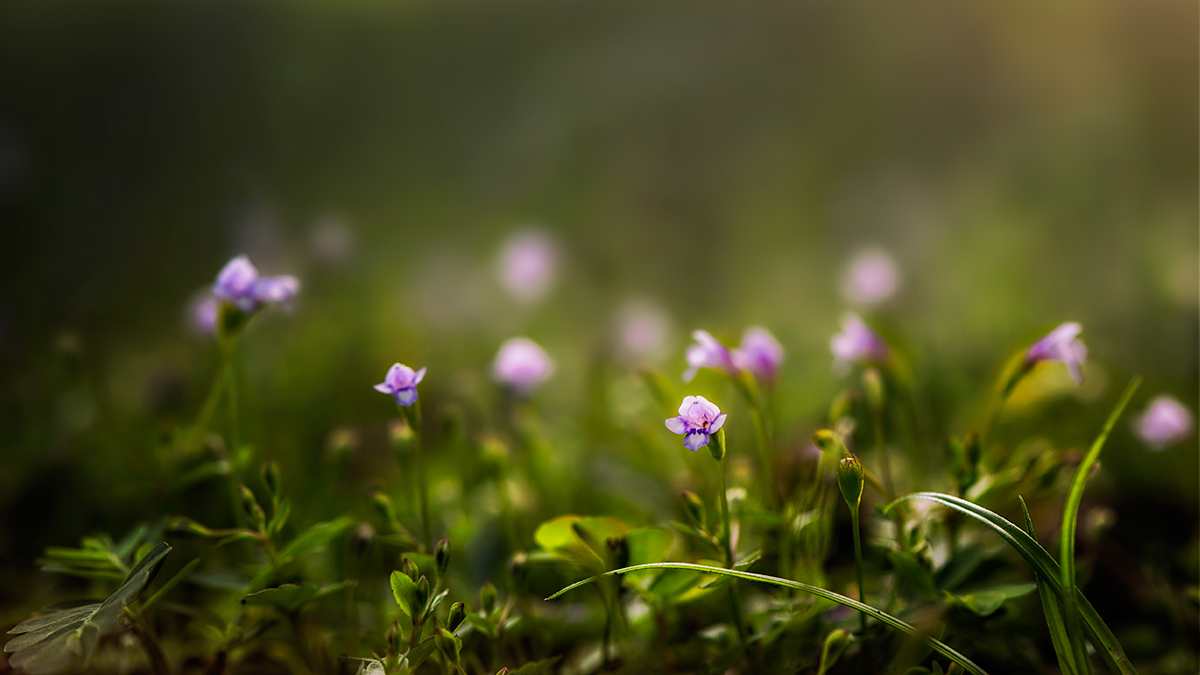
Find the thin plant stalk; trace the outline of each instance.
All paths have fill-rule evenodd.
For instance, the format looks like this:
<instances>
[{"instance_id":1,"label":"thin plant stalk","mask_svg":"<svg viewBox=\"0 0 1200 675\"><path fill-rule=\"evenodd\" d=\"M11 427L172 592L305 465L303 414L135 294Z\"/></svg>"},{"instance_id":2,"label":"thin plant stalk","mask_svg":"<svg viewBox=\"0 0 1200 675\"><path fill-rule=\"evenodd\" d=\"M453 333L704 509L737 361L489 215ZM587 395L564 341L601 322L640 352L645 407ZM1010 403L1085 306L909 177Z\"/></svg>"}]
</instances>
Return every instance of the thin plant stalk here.
<instances>
[{"instance_id":1,"label":"thin plant stalk","mask_svg":"<svg viewBox=\"0 0 1200 675\"><path fill-rule=\"evenodd\" d=\"M411 446L417 475L420 514L423 536L423 550L432 550L431 530L429 520L428 491L422 451L422 435L420 401L418 400L403 410L413 431L413 437Z\"/></svg>"},{"instance_id":2,"label":"thin plant stalk","mask_svg":"<svg viewBox=\"0 0 1200 675\"><path fill-rule=\"evenodd\" d=\"M866 602L863 577L863 568L858 509L852 509L851 513L857 584L860 601ZM865 633L866 629L866 615L860 612L861 627L861 631Z\"/></svg>"},{"instance_id":3,"label":"thin plant stalk","mask_svg":"<svg viewBox=\"0 0 1200 675\"><path fill-rule=\"evenodd\" d=\"M726 567L730 569L734 568L734 553L732 547L731 524L727 495L725 456L724 432L722 429L715 438L721 446L721 456L719 460L720 484L719 498L723 520L722 546L724 550ZM735 583L730 583L729 588L729 598L732 611L739 638L744 641L746 636L738 595Z\"/></svg>"}]
</instances>

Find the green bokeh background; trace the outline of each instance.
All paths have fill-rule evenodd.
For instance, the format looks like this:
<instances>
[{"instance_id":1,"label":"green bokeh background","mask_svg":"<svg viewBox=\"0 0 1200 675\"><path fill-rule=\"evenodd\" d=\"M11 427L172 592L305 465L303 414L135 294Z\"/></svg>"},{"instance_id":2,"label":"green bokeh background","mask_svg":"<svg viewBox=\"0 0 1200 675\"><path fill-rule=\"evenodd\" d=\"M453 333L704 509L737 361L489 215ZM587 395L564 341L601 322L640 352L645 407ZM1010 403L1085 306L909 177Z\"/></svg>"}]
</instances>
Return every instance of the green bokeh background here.
<instances>
[{"instance_id":1,"label":"green bokeh background","mask_svg":"<svg viewBox=\"0 0 1200 675\"><path fill-rule=\"evenodd\" d=\"M524 333L546 345L560 367L538 400L543 416L567 439L588 417L590 374L606 360L613 311L629 297L651 298L667 309L676 331L667 373L682 372L687 333L701 327L733 341L750 322L770 327L789 351L779 399L787 443L803 446L839 387L826 345L845 306L837 285L848 256L866 244L890 250L904 272L902 293L876 317L909 350L937 434L960 434L977 425L992 380L1009 354L1064 320L1082 321L1092 361L1084 390L1056 415L1035 418L1032 427L1066 444L1087 444L1125 380L1138 372L1147 378L1134 406L1164 391L1196 411L1198 382L1197 7L1167 0L1104 2L485 2L8 2L0 10L0 531L1 603L21 596L39 550L103 528L117 532L151 516L138 460L161 433L193 419L216 368L215 346L185 330L184 306L234 254L248 253L265 273L295 273L304 286L292 315L272 311L257 320L244 353L246 438L284 463L299 519L314 519L356 504L387 456L384 427L394 411L371 387L394 360L430 367L422 399L431 410L450 402L491 400L488 365L502 339ZM1104 479L1088 494L1117 510L1116 537L1137 561L1165 554L1180 565L1196 556L1197 438L1159 454L1147 453L1123 422L1103 455ZM494 254L509 233L532 224L554 234L563 252L562 277L546 302L526 309L505 296L493 279ZM362 434L361 482L335 490L323 485L322 452L338 427ZM354 246L340 263L322 263L312 244L313 227L334 217L349 229ZM601 447L580 439L562 449L585 482L605 474ZM602 482L564 507L597 510L596 494L623 490ZM485 406L467 410L475 429L486 425ZM651 519L662 505L625 505Z\"/></svg>"}]
</instances>

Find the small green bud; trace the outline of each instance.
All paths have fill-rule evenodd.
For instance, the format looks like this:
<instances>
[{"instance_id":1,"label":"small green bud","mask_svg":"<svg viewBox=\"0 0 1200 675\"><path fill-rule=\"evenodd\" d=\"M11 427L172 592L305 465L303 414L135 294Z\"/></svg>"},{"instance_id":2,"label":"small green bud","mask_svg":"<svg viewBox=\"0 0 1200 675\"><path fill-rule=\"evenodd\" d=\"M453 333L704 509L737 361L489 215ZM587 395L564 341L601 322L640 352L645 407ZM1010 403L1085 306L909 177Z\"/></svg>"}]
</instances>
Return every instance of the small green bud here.
<instances>
[{"instance_id":1,"label":"small green bud","mask_svg":"<svg viewBox=\"0 0 1200 675\"><path fill-rule=\"evenodd\" d=\"M480 592L480 601L482 609L485 615L490 616L496 604L498 593L496 587L490 581L486 581L483 585Z\"/></svg>"},{"instance_id":2,"label":"small green bud","mask_svg":"<svg viewBox=\"0 0 1200 675\"><path fill-rule=\"evenodd\" d=\"M281 473L279 464L272 458L265 461L261 468L261 479L268 492L274 500L278 500L281 496Z\"/></svg>"},{"instance_id":3,"label":"small green bud","mask_svg":"<svg viewBox=\"0 0 1200 675\"><path fill-rule=\"evenodd\" d=\"M689 491L682 491L681 496L686 512L693 521L693 524L702 529L706 529L706 512L704 504L700 497L696 493Z\"/></svg>"},{"instance_id":4,"label":"small green bud","mask_svg":"<svg viewBox=\"0 0 1200 675\"><path fill-rule=\"evenodd\" d=\"M524 579L525 570L528 554L524 551L517 551L510 559L508 569L510 576L514 582L519 586Z\"/></svg>"},{"instance_id":5,"label":"small green bud","mask_svg":"<svg viewBox=\"0 0 1200 675\"><path fill-rule=\"evenodd\" d=\"M447 626L448 630L453 631L459 627L465 619L466 615L466 610L464 602L454 602L450 609L447 621Z\"/></svg>"},{"instance_id":6,"label":"small green bud","mask_svg":"<svg viewBox=\"0 0 1200 675\"><path fill-rule=\"evenodd\" d=\"M822 429L815 432L813 436L813 442L816 447L826 454L832 453L843 454L847 452L844 444L835 432L828 429Z\"/></svg>"},{"instance_id":7,"label":"small green bud","mask_svg":"<svg viewBox=\"0 0 1200 675\"><path fill-rule=\"evenodd\" d=\"M264 511L258 503L252 491L242 483L238 488L243 514L251 525L256 529L260 531L265 529L266 520Z\"/></svg>"},{"instance_id":8,"label":"small green bud","mask_svg":"<svg viewBox=\"0 0 1200 675\"><path fill-rule=\"evenodd\" d=\"M857 513L860 505L864 486L864 474L862 465L856 456L852 454L839 461L836 472L839 487L851 511Z\"/></svg>"},{"instance_id":9,"label":"small green bud","mask_svg":"<svg viewBox=\"0 0 1200 675\"><path fill-rule=\"evenodd\" d=\"M856 396L856 392L852 389L844 389L835 396L830 405L829 414L829 421L830 425L836 425L838 421L844 417L850 417Z\"/></svg>"},{"instance_id":10,"label":"small green bud","mask_svg":"<svg viewBox=\"0 0 1200 675\"><path fill-rule=\"evenodd\" d=\"M443 628L438 628L435 633L435 637L436 645L443 654L454 663L457 663L461 646L461 640L455 636L449 631Z\"/></svg>"},{"instance_id":11,"label":"small green bud","mask_svg":"<svg viewBox=\"0 0 1200 675\"><path fill-rule=\"evenodd\" d=\"M448 538L442 538L435 546L434 555L438 580L444 578L448 570L451 557L451 545Z\"/></svg>"},{"instance_id":12,"label":"small green bud","mask_svg":"<svg viewBox=\"0 0 1200 675\"><path fill-rule=\"evenodd\" d=\"M710 436L710 441L707 447L715 460L720 461L724 458L726 452L725 435L724 426L717 433Z\"/></svg>"},{"instance_id":13,"label":"small green bud","mask_svg":"<svg viewBox=\"0 0 1200 675\"><path fill-rule=\"evenodd\" d=\"M420 574L419 569L415 563L409 558L405 557L402 561L400 569L405 575L415 582L420 578Z\"/></svg>"},{"instance_id":14,"label":"small green bud","mask_svg":"<svg viewBox=\"0 0 1200 675\"><path fill-rule=\"evenodd\" d=\"M872 367L865 370L862 376L862 385L865 397L868 404L873 411L878 412L882 410L885 402L885 392L883 380L879 371Z\"/></svg>"},{"instance_id":15,"label":"small green bud","mask_svg":"<svg viewBox=\"0 0 1200 675\"><path fill-rule=\"evenodd\" d=\"M386 639L388 656L392 657L400 653L403 643L403 632L398 620L392 622L386 632Z\"/></svg>"},{"instance_id":16,"label":"small green bud","mask_svg":"<svg viewBox=\"0 0 1200 675\"><path fill-rule=\"evenodd\" d=\"M374 511L384 523L390 526L395 519L394 505L387 494L379 490L373 490L370 494L371 503Z\"/></svg>"},{"instance_id":17,"label":"small green bud","mask_svg":"<svg viewBox=\"0 0 1200 675\"><path fill-rule=\"evenodd\" d=\"M417 606L413 608L423 615L427 608L431 595L431 586L428 578L422 575L416 582L416 586L417 592L415 597L416 605Z\"/></svg>"}]
</instances>

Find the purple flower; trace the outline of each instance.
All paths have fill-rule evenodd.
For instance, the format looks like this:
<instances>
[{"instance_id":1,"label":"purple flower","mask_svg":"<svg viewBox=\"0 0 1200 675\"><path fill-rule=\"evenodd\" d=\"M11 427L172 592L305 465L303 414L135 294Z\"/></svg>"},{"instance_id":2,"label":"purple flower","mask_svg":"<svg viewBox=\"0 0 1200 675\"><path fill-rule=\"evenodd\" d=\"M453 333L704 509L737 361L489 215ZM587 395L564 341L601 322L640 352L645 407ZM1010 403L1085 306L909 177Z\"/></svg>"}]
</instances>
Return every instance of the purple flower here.
<instances>
[{"instance_id":1,"label":"purple flower","mask_svg":"<svg viewBox=\"0 0 1200 675\"><path fill-rule=\"evenodd\" d=\"M842 366L856 361L883 362L887 360L890 350L883 338L853 313L846 313L842 319L842 332L834 335L830 342L830 347L835 359L835 366Z\"/></svg>"},{"instance_id":2,"label":"purple flower","mask_svg":"<svg viewBox=\"0 0 1200 675\"><path fill-rule=\"evenodd\" d=\"M732 353L732 361L738 369L751 372L757 379L769 385L777 380L784 357L784 350L772 333L763 327L751 326L744 333L739 348Z\"/></svg>"},{"instance_id":3,"label":"purple flower","mask_svg":"<svg viewBox=\"0 0 1200 675\"><path fill-rule=\"evenodd\" d=\"M520 394L524 395L530 393L554 372L554 363L545 351L533 341L523 336L510 339L503 343L493 363L493 376L494 380Z\"/></svg>"},{"instance_id":4,"label":"purple flower","mask_svg":"<svg viewBox=\"0 0 1200 675\"><path fill-rule=\"evenodd\" d=\"M1193 419L1189 410L1173 397L1168 395L1159 395L1150 401L1145 411L1134 420L1134 431L1153 451L1159 451L1191 435L1193 428Z\"/></svg>"},{"instance_id":5,"label":"purple flower","mask_svg":"<svg viewBox=\"0 0 1200 675\"><path fill-rule=\"evenodd\" d=\"M704 330L698 330L693 333L693 337L698 343L689 347L686 352L686 357L689 367L683 375L684 382L690 382L700 368L706 367L722 371L735 376L739 370L734 364L732 355L729 349Z\"/></svg>"},{"instance_id":6,"label":"purple flower","mask_svg":"<svg viewBox=\"0 0 1200 675\"><path fill-rule=\"evenodd\" d=\"M537 231L527 231L514 234L501 249L498 266L501 282L514 297L523 302L532 303L541 299L552 287L558 266L558 252L556 244L549 236Z\"/></svg>"},{"instance_id":7,"label":"purple flower","mask_svg":"<svg viewBox=\"0 0 1200 675\"><path fill-rule=\"evenodd\" d=\"M384 382L373 386L379 392L393 395L396 404L407 408L417 401L418 397L417 386L423 379L426 372L426 367L414 372L410 367L396 362L387 372Z\"/></svg>"},{"instance_id":8,"label":"purple flower","mask_svg":"<svg viewBox=\"0 0 1200 675\"><path fill-rule=\"evenodd\" d=\"M675 434L684 435L684 446L688 449L694 451L709 444L711 434L716 433L725 422L727 415L720 412L718 407L701 396L686 396L679 409L679 416L665 420L665 427Z\"/></svg>"},{"instance_id":9,"label":"purple flower","mask_svg":"<svg viewBox=\"0 0 1200 675\"><path fill-rule=\"evenodd\" d=\"M1058 361L1066 366L1072 378L1077 384L1081 384L1083 379L1082 366L1087 354L1086 346L1077 339L1082 329L1078 322L1065 322L1028 348L1025 354L1026 365L1031 366L1042 361Z\"/></svg>"},{"instance_id":10,"label":"purple flower","mask_svg":"<svg viewBox=\"0 0 1200 675\"><path fill-rule=\"evenodd\" d=\"M622 305L617 312L615 322L615 336L620 353L630 361L659 361L665 354L671 332L671 322L669 316L657 305L649 301L637 299L629 301Z\"/></svg>"},{"instance_id":11,"label":"purple flower","mask_svg":"<svg viewBox=\"0 0 1200 675\"><path fill-rule=\"evenodd\" d=\"M873 306L884 302L894 294L899 284L899 273L891 257L881 250L869 249L857 253L849 263L842 285L843 296L852 303L868 306Z\"/></svg>"},{"instance_id":12,"label":"purple flower","mask_svg":"<svg viewBox=\"0 0 1200 675\"><path fill-rule=\"evenodd\" d=\"M298 281L293 276L260 277L257 270L246 256L238 256L229 262L220 272L213 286L213 295L220 300L231 302L243 312L250 313L257 309L261 303L288 303L298 291Z\"/></svg>"},{"instance_id":13,"label":"purple flower","mask_svg":"<svg viewBox=\"0 0 1200 675\"><path fill-rule=\"evenodd\" d=\"M220 303L216 298L209 294L191 301L188 308L188 318L191 329L198 335L207 336L215 335L219 313Z\"/></svg>"}]
</instances>

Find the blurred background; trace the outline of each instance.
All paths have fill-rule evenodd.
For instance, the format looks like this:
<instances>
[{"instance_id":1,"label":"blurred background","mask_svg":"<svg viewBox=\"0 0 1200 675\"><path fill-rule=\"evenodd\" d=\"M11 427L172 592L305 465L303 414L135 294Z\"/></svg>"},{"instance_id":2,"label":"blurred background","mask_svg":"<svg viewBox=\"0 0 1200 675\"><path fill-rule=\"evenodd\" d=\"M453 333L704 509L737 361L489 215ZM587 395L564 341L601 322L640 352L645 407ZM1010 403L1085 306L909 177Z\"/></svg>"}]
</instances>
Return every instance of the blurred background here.
<instances>
[{"instance_id":1,"label":"blurred background","mask_svg":"<svg viewBox=\"0 0 1200 675\"><path fill-rule=\"evenodd\" d=\"M1004 359L1063 321L1080 321L1091 353L1084 387L1069 395L1063 425L1043 432L1085 446L1129 376L1146 376L1134 407L1167 392L1195 413L1198 382L1197 6L1168 0L1048 3L872 2L354 2L7 2L0 9L0 549L7 601L43 547L151 518L138 459L160 434L193 420L216 372L216 345L191 324L190 307L229 259L244 252L264 274L295 274L302 288L291 312L265 311L244 343L245 434L260 455L281 458L294 494L322 494L321 459L337 429L354 433L366 457L387 457L385 424L395 410L371 388L394 360L430 369L421 395L427 406L463 405L476 427L485 427L491 359L504 338L525 334L545 346L558 368L538 398L543 416L562 430L584 425L598 368L614 371L607 397L645 396L619 364L650 363L676 378L691 331L702 327L733 344L749 323L769 327L788 351L778 399L786 443L803 446L840 386L827 345L847 307L865 311L910 356L935 438L975 428ZM1114 535L1134 561L1159 560L1195 583L1198 467L1195 439L1150 454L1123 421L1104 455L1104 477L1088 493L1115 511ZM887 301L867 309L847 286L847 264L872 251L892 262L896 275ZM503 278L504 257L515 241L545 247L551 263L530 289ZM564 450L599 492L633 490L583 442ZM341 503L355 505L374 465L368 458ZM318 518L331 502L296 504L304 518Z\"/></svg>"}]
</instances>

